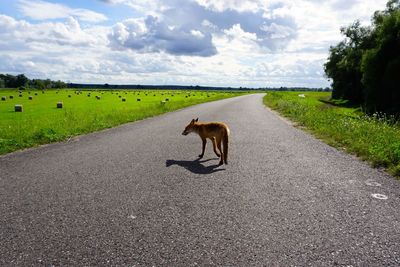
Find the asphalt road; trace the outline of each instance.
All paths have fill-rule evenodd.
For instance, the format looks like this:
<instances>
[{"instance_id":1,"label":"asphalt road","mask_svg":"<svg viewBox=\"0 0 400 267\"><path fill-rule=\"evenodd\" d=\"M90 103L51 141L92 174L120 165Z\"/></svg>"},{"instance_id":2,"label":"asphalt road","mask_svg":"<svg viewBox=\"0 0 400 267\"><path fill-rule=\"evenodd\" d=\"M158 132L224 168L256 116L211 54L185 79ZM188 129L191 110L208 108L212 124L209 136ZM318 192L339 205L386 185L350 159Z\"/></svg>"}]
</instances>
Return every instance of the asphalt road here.
<instances>
[{"instance_id":1,"label":"asphalt road","mask_svg":"<svg viewBox=\"0 0 400 267\"><path fill-rule=\"evenodd\" d=\"M263 106L261 94L245 96L199 105L157 117L92 134L75 138L69 141L13 153L0 158L0 266L288 266L400 266L400 183L386 173L370 168L366 163L326 145L286 122ZM231 129L228 165L219 166L209 141L203 160L196 160L201 151L201 139L195 135L181 136L184 126L194 117L199 117L201 121L225 121Z\"/></svg>"}]
</instances>

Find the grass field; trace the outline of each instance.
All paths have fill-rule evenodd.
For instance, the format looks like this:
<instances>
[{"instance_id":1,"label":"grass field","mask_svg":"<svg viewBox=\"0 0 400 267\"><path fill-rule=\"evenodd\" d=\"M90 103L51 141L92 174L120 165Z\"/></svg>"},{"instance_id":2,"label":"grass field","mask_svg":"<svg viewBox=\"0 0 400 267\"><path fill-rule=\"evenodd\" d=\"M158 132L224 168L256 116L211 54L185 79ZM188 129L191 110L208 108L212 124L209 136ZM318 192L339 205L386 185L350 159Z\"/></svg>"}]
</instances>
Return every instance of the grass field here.
<instances>
[{"instance_id":1,"label":"grass field","mask_svg":"<svg viewBox=\"0 0 400 267\"><path fill-rule=\"evenodd\" d=\"M359 108L353 107L347 107L339 102L334 102L330 100L330 93L310 92L269 92L264 98L264 103L271 108L276 110L285 116L298 123L298 125L303 126L315 135L329 144L357 155L363 159L371 162L373 166L386 168L391 174L400 177L400 123L390 118L386 118L378 115L370 116L364 115Z\"/></svg>"},{"instance_id":2,"label":"grass field","mask_svg":"<svg viewBox=\"0 0 400 267\"><path fill-rule=\"evenodd\" d=\"M11 152L20 149L63 140L70 137L112 127L124 123L138 120L192 105L240 95L244 93L234 92L190 91L134 91L130 90L122 91L101 91L89 90L85 91L67 90L28 91L8 90L0 90L0 154ZM15 112L13 107L17 104L23 105L23 112ZM63 109L57 109L57 102L63 102ZM4 95L6 100L1 100ZM32 95L32 101L28 97Z\"/></svg>"}]
</instances>

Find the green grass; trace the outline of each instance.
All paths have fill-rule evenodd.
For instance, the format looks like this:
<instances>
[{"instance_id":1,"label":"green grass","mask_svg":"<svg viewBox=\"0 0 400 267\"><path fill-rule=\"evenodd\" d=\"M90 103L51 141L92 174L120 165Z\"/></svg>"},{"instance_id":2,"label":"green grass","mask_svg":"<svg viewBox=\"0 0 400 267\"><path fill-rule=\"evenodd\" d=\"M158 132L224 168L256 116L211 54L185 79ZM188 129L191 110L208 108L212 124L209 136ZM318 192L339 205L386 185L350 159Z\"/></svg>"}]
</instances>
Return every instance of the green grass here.
<instances>
[{"instance_id":1,"label":"green grass","mask_svg":"<svg viewBox=\"0 0 400 267\"><path fill-rule=\"evenodd\" d=\"M364 115L358 107L348 107L345 102L335 101L330 101L330 93L310 92L268 92L264 99L264 103L271 108L294 121L299 125L304 127L318 137L333 146L343 149L368 161L375 167L384 167L393 175L400 177L400 123L392 119L377 115L371 116ZM306 97L298 97L303 93Z\"/></svg>"},{"instance_id":2,"label":"green grass","mask_svg":"<svg viewBox=\"0 0 400 267\"><path fill-rule=\"evenodd\" d=\"M78 95L75 90L49 90L45 92L24 90L19 98L19 90L0 90L0 154L11 152L16 150L53 142L65 140L70 137L91 132L142 119L196 104L236 96L244 93L230 92L179 91L163 91L159 90L149 91L134 91L130 90L110 91L98 91L92 90L82 91ZM23 104L23 112L15 112L13 107L17 104ZM56 109L57 102L63 102L63 109ZM1 100L2 95L6 97L5 101ZM127 99L124 103L121 98ZM100 96L99 101L95 96ZM10 100L10 96L15 97ZM33 99L29 100L30 95ZM90 97L86 96L90 93Z\"/></svg>"}]
</instances>

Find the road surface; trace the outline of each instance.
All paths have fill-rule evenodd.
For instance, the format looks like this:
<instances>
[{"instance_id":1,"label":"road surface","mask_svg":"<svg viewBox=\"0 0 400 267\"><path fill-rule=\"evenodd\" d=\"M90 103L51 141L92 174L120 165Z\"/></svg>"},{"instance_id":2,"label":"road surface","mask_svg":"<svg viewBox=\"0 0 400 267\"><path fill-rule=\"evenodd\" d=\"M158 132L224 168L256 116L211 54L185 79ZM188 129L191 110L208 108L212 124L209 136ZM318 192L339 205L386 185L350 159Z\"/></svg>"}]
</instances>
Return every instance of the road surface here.
<instances>
[{"instance_id":1,"label":"road surface","mask_svg":"<svg viewBox=\"0 0 400 267\"><path fill-rule=\"evenodd\" d=\"M134 123L72 139L68 142L53 144L10 154L0 157L0 266L267 266L400 266L400 184L392 177L351 156L326 145L291 125L263 106L261 93L199 105ZM231 132L228 165L219 166L209 141L203 160L196 160L201 151L201 139L195 135L181 136L184 127L191 119L197 117L202 121L224 121L230 126Z\"/></svg>"}]
</instances>

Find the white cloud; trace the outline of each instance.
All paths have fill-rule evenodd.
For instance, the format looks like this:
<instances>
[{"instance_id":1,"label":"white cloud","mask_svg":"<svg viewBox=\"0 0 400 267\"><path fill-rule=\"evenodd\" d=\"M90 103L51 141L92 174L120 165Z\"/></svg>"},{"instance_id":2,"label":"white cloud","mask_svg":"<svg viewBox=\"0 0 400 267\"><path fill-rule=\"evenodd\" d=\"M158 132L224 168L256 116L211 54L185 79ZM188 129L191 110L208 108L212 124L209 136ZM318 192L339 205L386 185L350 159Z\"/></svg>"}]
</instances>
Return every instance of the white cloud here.
<instances>
[{"instance_id":1,"label":"white cloud","mask_svg":"<svg viewBox=\"0 0 400 267\"><path fill-rule=\"evenodd\" d=\"M220 12L222 12L229 9L234 10L236 10L242 12L246 11L250 12L259 10L261 6L259 1L250 0L196 0L197 3L201 5L206 7L206 8Z\"/></svg>"},{"instance_id":2,"label":"white cloud","mask_svg":"<svg viewBox=\"0 0 400 267\"><path fill-rule=\"evenodd\" d=\"M222 37L227 37L227 38L230 42L235 41L239 41L242 45L246 43L249 44L249 43L253 45L254 46L256 46L257 36L255 33L250 33L245 31L241 28L240 24L235 24L229 29L222 31L224 32L224 36ZM242 46L237 43L236 44L231 47L238 48ZM226 45L220 45L222 50L222 46L228 46Z\"/></svg>"},{"instance_id":3,"label":"white cloud","mask_svg":"<svg viewBox=\"0 0 400 267\"><path fill-rule=\"evenodd\" d=\"M284 25L280 25L273 22L269 25L265 25L261 26L261 30L265 31L270 37L272 39L278 39L287 38L291 36L296 33L295 29L292 28Z\"/></svg>"},{"instance_id":4,"label":"white cloud","mask_svg":"<svg viewBox=\"0 0 400 267\"><path fill-rule=\"evenodd\" d=\"M67 18L73 16L83 21L92 22L99 22L107 20L107 18L105 15L86 9L80 9L82 8L74 9L69 7L62 4L57 4L39 0L19 0L18 5L20 12L25 16L35 20L39 20L58 19Z\"/></svg>"},{"instance_id":5,"label":"white cloud","mask_svg":"<svg viewBox=\"0 0 400 267\"><path fill-rule=\"evenodd\" d=\"M174 61L169 57L163 54L153 55L150 59L144 54L140 54L130 51L110 51L107 35L111 29L106 27L92 26L88 28L82 28L78 21L71 17L64 22L51 23L47 22L35 24L3 15L0 15L0 61L0 73L24 73L32 78L45 78L60 79L65 81L107 83L129 83L133 82L141 83L145 80L149 83L153 73L166 73L174 65Z\"/></svg>"},{"instance_id":6,"label":"white cloud","mask_svg":"<svg viewBox=\"0 0 400 267\"><path fill-rule=\"evenodd\" d=\"M203 34L202 32L195 30L188 30L184 28L171 26L166 24L162 21L149 15L145 20L128 20L121 23L117 23L112 29L111 33L108 35L110 42L112 48L121 50L126 49L130 49L142 52L149 53L166 52L175 55L210 56L215 55L217 52L212 42L211 34Z\"/></svg>"},{"instance_id":7,"label":"white cloud","mask_svg":"<svg viewBox=\"0 0 400 267\"><path fill-rule=\"evenodd\" d=\"M205 36L201 31L195 30L191 30L190 32L191 34L199 39L201 39L205 37Z\"/></svg>"},{"instance_id":8,"label":"white cloud","mask_svg":"<svg viewBox=\"0 0 400 267\"><path fill-rule=\"evenodd\" d=\"M0 72L24 73L33 78L49 78L75 82L98 83L171 84L233 86L328 86L322 67L328 55L329 46L336 44L341 38L339 27L348 25L358 18L366 24L375 10L384 8L386 0L328 0L324 1L310 0L251 0L151 0L99 0L112 6L120 4L135 10L135 18L125 19L112 18L114 25L99 27L87 22L97 22L105 19L104 14L93 15L86 9L75 9L52 2L20 0L18 6L23 15L37 21L29 22L0 14ZM57 18L57 22L47 20Z\"/></svg>"},{"instance_id":9,"label":"white cloud","mask_svg":"<svg viewBox=\"0 0 400 267\"><path fill-rule=\"evenodd\" d=\"M23 20L18 21L11 17L3 15L0 15L0 32L1 34L0 43L4 51L5 47L9 50L15 50L15 47L21 47L21 49L28 51L32 50L36 44L56 44L64 46L91 46L106 45L107 43L106 33L100 29L102 27L94 27L90 29L82 29L78 21L72 17L69 17L64 23L58 22L54 23L48 22L37 24L32 24Z\"/></svg>"},{"instance_id":10,"label":"white cloud","mask_svg":"<svg viewBox=\"0 0 400 267\"><path fill-rule=\"evenodd\" d=\"M131 8L138 12L140 12L147 16L148 15L156 16L160 14L161 11L167 8L167 4L164 2L174 2L175 0L164 1L162 0L98 0L98 1L106 3L113 5L122 4Z\"/></svg>"}]
</instances>

